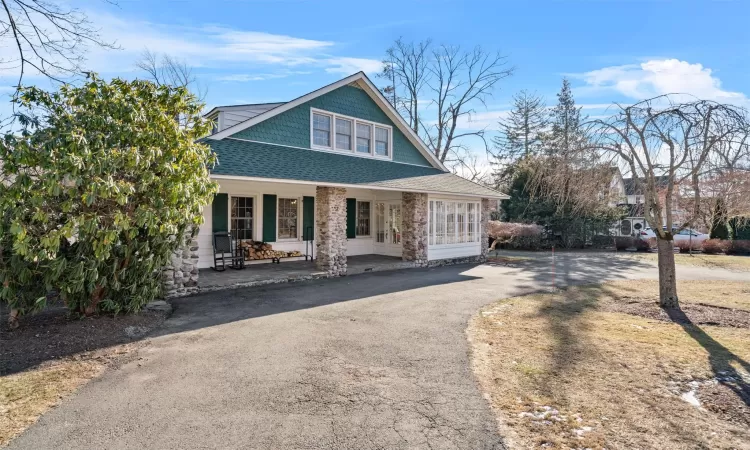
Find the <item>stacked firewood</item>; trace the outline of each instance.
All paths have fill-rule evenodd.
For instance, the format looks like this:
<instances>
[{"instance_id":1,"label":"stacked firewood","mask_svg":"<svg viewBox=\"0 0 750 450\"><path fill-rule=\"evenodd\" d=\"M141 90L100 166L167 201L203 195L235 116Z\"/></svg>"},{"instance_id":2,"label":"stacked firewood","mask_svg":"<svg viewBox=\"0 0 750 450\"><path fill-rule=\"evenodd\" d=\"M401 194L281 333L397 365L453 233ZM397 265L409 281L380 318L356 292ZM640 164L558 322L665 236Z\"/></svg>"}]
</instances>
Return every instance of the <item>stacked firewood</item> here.
<instances>
[{"instance_id":1,"label":"stacked firewood","mask_svg":"<svg viewBox=\"0 0 750 450\"><path fill-rule=\"evenodd\" d=\"M272 245L264 242L249 240L243 240L240 244L246 260L258 260L289 257L296 256L303 256L301 252L297 251L283 251L273 250Z\"/></svg>"}]
</instances>

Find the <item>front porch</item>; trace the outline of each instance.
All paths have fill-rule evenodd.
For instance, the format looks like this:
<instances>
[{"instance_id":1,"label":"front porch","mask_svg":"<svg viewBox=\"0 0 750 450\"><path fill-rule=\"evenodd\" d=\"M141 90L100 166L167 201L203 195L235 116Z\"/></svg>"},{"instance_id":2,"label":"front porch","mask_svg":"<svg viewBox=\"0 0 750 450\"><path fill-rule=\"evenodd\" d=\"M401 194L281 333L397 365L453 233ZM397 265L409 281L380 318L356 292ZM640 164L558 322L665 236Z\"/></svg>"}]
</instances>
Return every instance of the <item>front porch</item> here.
<instances>
[{"instance_id":1,"label":"front porch","mask_svg":"<svg viewBox=\"0 0 750 450\"><path fill-rule=\"evenodd\" d=\"M228 269L222 272L218 272L212 269L203 269L199 270L198 287L203 292L210 291L300 281L329 277L328 272L317 269L315 261L283 261L279 264L251 264L240 270ZM347 275L354 275L369 272L373 272L416 267L415 262L405 261L400 257L369 254L347 257Z\"/></svg>"}]
</instances>

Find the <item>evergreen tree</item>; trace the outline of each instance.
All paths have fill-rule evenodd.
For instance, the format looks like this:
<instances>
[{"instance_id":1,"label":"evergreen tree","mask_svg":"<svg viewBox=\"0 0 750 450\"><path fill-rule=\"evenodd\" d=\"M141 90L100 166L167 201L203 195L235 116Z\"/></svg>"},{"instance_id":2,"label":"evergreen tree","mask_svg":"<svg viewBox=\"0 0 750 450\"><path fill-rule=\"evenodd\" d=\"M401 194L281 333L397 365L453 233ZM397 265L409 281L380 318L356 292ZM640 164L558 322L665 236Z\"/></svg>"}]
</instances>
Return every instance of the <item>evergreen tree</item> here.
<instances>
[{"instance_id":1,"label":"evergreen tree","mask_svg":"<svg viewBox=\"0 0 750 450\"><path fill-rule=\"evenodd\" d=\"M569 81L565 78L563 78L562 88L557 95L558 99L558 104L554 107L550 113L550 117L551 128L549 134L545 140L545 150L548 155L566 155L572 153L572 150L579 149L586 140L581 124L586 118L581 118L581 107L576 107Z\"/></svg>"},{"instance_id":2,"label":"evergreen tree","mask_svg":"<svg viewBox=\"0 0 750 450\"><path fill-rule=\"evenodd\" d=\"M547 112L543 98L533 93L523 90L513 96L513 108L510 112L508 118L499 122L501 135L496 137L493 141L498 151L498 157L512 161L520 158L538 154L542 151L543 134L547 125Z\"/></svg>"}]
</instances>

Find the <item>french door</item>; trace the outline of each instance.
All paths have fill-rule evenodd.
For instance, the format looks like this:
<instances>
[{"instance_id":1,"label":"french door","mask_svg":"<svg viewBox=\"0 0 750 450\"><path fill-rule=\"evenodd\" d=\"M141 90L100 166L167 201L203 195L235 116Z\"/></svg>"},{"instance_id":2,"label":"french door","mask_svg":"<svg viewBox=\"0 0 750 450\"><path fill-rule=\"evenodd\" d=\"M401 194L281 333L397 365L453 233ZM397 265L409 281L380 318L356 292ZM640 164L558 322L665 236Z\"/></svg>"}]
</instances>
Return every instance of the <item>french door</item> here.
<instances>
[{"instance_id":1,"label":"french door","mask_svg":"<svg viewBox=\"0 0 750 450\"><path fill-rule=\"evenodd\" d=\"M397 202L380 202L376 203L375 214L376 218L375 223L376 227L375 242L376 247L384 254L396 256L401 256L402 251L401 240L402 221L401 208L401 201Z\"/></svg>"}]
</instances>

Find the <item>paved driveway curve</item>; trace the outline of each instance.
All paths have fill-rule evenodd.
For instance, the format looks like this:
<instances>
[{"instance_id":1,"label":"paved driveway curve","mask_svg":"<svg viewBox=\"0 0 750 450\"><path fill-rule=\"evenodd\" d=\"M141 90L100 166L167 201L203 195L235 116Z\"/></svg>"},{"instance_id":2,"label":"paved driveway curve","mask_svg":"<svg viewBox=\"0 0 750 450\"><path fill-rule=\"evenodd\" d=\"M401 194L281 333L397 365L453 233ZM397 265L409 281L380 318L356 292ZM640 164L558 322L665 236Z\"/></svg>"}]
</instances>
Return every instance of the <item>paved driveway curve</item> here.
<instances>
[{"instance_id":1,"label":"paved driveway curve","mask_svg":"<svg viewBox=\"0 0 750 450\"><path fill-rule=\"evenodd\" d=\"M10 449L191 449L195 448L332 449L432 448L503 449L493 416L471 373L465 331L468 319L483 305L497 299L570 282L599 281L608 278L655 276L655 268L629 260L597 255L562 255L555 260L542 256L523 262L520 268L465 265L369 274L345 278L205 294L177 301L175 312L162 331L140 354L141 358L90 383L10 444ZM747 274L680 267L679 277L745 279Z\"/></svg>"}]
</instances>

